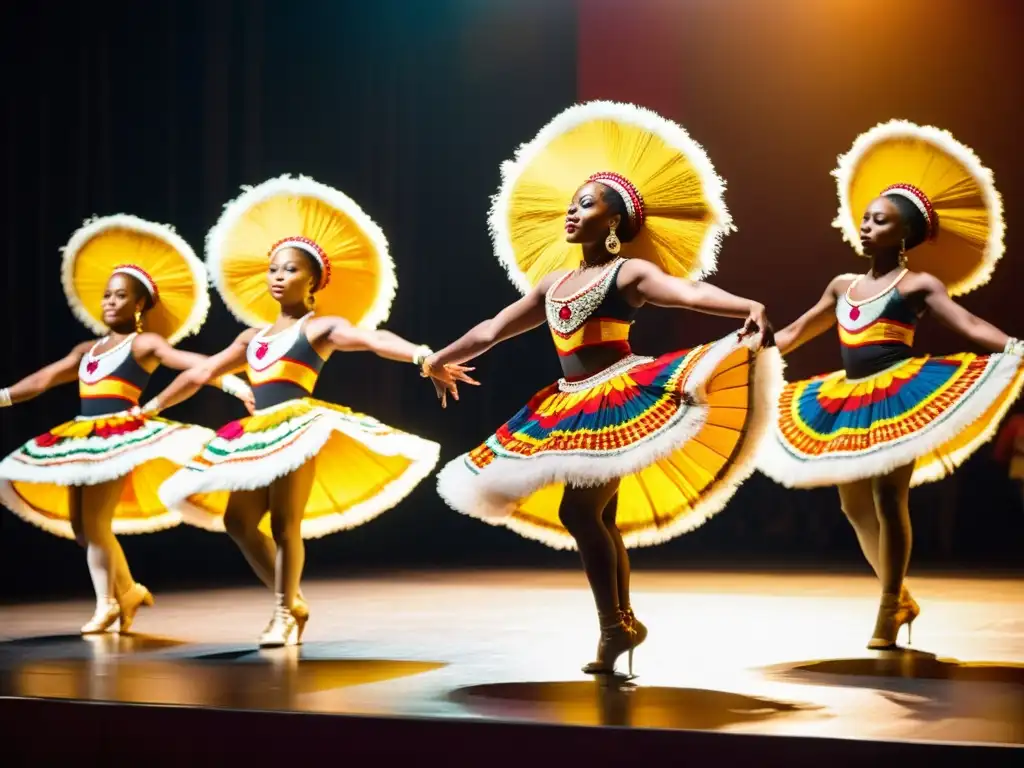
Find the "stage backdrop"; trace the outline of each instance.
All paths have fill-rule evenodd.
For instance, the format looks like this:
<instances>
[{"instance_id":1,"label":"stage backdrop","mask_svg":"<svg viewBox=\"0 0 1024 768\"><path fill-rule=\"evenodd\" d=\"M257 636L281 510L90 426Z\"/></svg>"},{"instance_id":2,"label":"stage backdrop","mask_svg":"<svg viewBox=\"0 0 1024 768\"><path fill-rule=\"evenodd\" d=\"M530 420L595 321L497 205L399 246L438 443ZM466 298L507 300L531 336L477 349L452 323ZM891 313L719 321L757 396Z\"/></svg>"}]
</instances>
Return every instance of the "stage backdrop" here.
<instances>
[{"instance_id":1,"label":"stage backdrop","mask_svg":"<svg viewBox=\"0 0 1024 768\"><path fill-rule=\"evenodd\" d=\"M437 347L517 297L491 253L485 217L501 161L560 110L579 100L606 98L637 102L679 121L705 146L728 185L727 200L740 230L726 239L715 284L765 301L777 326L790 321L817 298L832 275L861 267L829 224L836 208L830 169L860 131L898 116L948 128L993 167L1007 207L1008 253L993 282L963 302L1017 335L1024 333L1018 300L1022 278L1015 223L1024 220L1024 171L1018 146L1021 121L1016 5L995 0L906 0L901 3L799 0L383 0L364 2L250 0L62 3L51 0L7 10L3 26L4 118L0 125L3 166L3 385L36 369L87 337L66 308L59 284L59 248L85 216L124 212L174 224L199 252L206 232L237 188L286 172L306 174L348 192L382 226L390 240L401 284L388 329ZM362 355L336 355L326 368L317 393L443 443L443 461L474 445L559 372L549 341L542 330L503 345L477 363L482 386L443 413L414 369ZM833 491L787 492L755 476L720 516L691 535L637 555L636 566L850 563L863 569ZM485 565L575 565L575 558L454 514L437 498L430 479L396 510L355 531L309 543L309 576L374 567ZM1019 497L984 451L953 479L915 492L916 565L1018 564L1024 526ZM163 534L123 539L137 576L155 589L253 580L240 555L225 537L181 527ZM42 534L4 511L0 520L0 597L89 593L84 560L73 544ZM690 345L730 331L729 320L650 309L637 323L636 347L642 354ZM0 414L2 452L77 412L75 388L68 387ZM206 390L167 415L215 427L242 412L233 400ZM214 353L241 330L216 297L207 326L185 348ZM829 335L791 359L790 375L801 376L837 367L836 340ZM963 345L928 322L919 335L921 349L946 353ZM157 373L150 395L170 380L169 372Z\"/></svg>"}]
</instances>

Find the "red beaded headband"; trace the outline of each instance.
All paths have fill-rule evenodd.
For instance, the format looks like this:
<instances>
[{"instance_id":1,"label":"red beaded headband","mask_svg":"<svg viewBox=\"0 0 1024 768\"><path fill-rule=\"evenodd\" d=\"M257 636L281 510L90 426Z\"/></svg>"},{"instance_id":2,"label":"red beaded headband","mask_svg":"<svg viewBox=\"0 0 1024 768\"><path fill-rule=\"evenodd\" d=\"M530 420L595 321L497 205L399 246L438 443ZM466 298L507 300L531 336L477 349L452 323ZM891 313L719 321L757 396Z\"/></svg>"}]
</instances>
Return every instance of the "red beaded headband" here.
<instances>
[{"instance_id":1,"label":"red beaded headband","mask_svg":"<svg viewBox=\"0 0 1024 768\"><path fill-rule=\"evenodd\" d=\"M276 253L284 248L291 247L301 250L315 259L321 268L321 280L316 290L321 290L326 287L330 280L331 274L331 263L325 251L313 240L303 237L291 237L280 240L271 247L269 258L273 258Z\"/></svg>"},{"instance_id":2,"label":"red beaded headband","mask_svg":"<svg viewBox=\"0 0 1024 768\"><path fill-rule=\"evenodd\" d=\"M645 219L644 200L638 189L630 181L620 174L609 172L601 172L593 175L587 180L591 182L598 182L610 187L618 193L624 201L631 224L635 232L642 227Z\"/></svg>"},{"instance_id":3,"label":"red beaded headband","mask_svg":"<svg viewBox=\"0 0 1024 768\"><path fill-rule=\"evenodd\" d=\"M918 188L912 185L900 183L891 185L882 191L882 195L894 194L902 197L912 202L926 220L926 239L933 239L937 233L938 225L938 217L929 198Z\"/></svg>"},{"instance_id":4,"label":"red beaded headband","mask_svg":"<svg viewBox=\"0 0 1024 768\"><path fill-rule=\"evenodd\" d=\"M159 300L159 291L156 283L149 273L137 265L131 264L121 264L114 267L111 274L125 274L133 277L143 284L150 295L155 305Z\"/></svg>"}]
</instances>

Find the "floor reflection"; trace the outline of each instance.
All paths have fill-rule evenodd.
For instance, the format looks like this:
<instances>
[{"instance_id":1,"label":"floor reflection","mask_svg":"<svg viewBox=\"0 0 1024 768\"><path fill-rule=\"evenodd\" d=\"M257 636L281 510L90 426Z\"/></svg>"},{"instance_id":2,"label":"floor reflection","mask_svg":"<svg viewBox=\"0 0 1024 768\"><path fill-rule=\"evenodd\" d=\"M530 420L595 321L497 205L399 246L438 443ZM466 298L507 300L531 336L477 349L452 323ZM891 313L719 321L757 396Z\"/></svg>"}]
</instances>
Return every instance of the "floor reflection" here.
<instances>
[{"instance_id":1,"label":"floor reflection","mask_svg":"<svg viewBox=\"0 0 1024 768\"><path fill-rule=\"evenodd\" d=\"M233 652L186 659L140 659L136 657L100 656L84 659L56 659L15 664L0 672L0 695L8 696L76 699L251 709L311 709L302 700L304 696L417 675L443 667L444 663L379 659L303 659L296 647L272 652ZM320 702L314 709L331 711L330 703Z\"/></svg>"},{"instance_id":2,"label":"floor reflection","mask_svg":"<svg viewBox=\"0 0 1024 768\"><path fill-rule=\"evenodd\" d=\"M493 717L511 717L561 722L565 724L677 729L718 729L736 724L757 722L795 716L818 709L809 705L784 702L713 690L638 686L628 683L603 680L592 682L513 683L472 686L453 691L450 698L477 713Z\"/></svg>"},{"instance_id":3,"label":"floor reflection","mask_svg":"<svg viewBox=\"0 0 1024 768\"><path fill-rule=\"evenodd\" d=\"M166 637L142 634L104 633L85 636L78 634L26 637L0 643L0 662L15 663L27 659L45 657L49 659L84 659L127 654L140 654L167 650L184 646L184 641Z\"/></svg>"}]
</instances>

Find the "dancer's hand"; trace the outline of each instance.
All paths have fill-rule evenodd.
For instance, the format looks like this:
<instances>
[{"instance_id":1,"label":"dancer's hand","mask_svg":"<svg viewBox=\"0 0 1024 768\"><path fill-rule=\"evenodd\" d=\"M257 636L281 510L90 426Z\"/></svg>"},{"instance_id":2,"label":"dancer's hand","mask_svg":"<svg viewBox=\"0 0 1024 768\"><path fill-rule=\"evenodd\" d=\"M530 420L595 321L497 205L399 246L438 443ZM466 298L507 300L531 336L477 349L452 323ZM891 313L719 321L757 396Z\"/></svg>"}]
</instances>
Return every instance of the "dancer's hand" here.
<instances>
[{"instance_id":1,"label":"dancer's hand","mask_svg":"<svg viewBox=\"0 0 1024 768\"><path fill-rule=\"evenodd\" d=\"M255 400L253 392L250 390L239 397L249 414L253 415L255 411Z\"/></svg>"},{"instance_id":2,"label":"dancer's hand","mask_svg":"<svg viewBox=\"0 0 1024 768\"><path fill-rule=\"evenodd\" d=\"M447 396L449 392L456 401L459 399L457 385L459 381L478 387L480 383L469 376L468 372L476 369L458 364L446 364L440 367L432 366L429 359L424 362L422 371L424 376L430 378L443 409L447 407Z\"/></svg>"},{"instance_id":3,"label":"dancer's hand","mask_svg":"<svg viewBox=\"0 0 1024 768\"><path fill-rule=\"evenodd\" d=\"M743 328L739 333L738 338L742 340L747 337L760 333L761 337L760 347L763 348L774 346L774 331L768 319L765 306L758 304L754 304L751 308Z\"/></svg>"}]
</instances>

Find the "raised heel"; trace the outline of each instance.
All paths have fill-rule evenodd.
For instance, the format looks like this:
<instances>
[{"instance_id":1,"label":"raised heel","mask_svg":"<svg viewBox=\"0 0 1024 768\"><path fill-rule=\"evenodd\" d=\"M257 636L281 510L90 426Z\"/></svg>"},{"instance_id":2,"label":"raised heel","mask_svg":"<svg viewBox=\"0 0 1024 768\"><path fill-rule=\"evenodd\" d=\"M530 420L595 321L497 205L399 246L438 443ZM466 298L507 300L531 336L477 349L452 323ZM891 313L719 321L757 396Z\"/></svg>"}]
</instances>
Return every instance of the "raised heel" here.
<instances>
[{"instance_id":1,"label":"raised heel","mask_svg":"<svg viewBox=\"0 0 1024 768\"><path fill-rule=\"evenodd\" d=\"M869 650L899 650L897 642L900 629L905 623L908 627L908 644L910 639L910 626L916 617L911 611L908 604L900 601L898 595L888 594L883 594L878 611L874 633L867 646Z\"/></svg>"}]
</instances>

